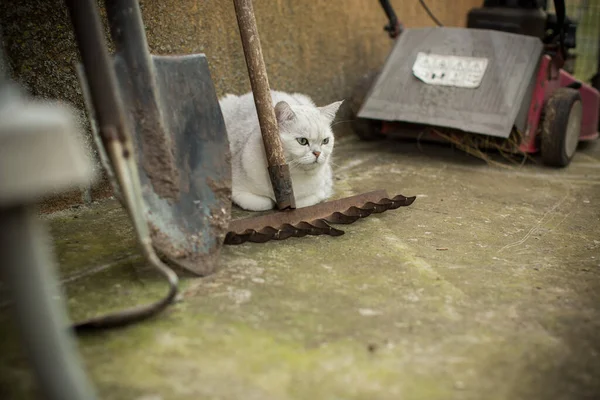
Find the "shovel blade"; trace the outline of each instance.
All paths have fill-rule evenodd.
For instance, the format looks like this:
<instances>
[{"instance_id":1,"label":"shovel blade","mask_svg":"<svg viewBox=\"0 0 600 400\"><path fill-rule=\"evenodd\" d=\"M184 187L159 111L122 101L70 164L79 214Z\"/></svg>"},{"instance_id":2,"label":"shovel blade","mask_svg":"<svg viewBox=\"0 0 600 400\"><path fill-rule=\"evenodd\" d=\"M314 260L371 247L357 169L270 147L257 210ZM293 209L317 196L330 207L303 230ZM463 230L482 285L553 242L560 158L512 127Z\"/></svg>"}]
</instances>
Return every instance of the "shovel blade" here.
<instances>
[{"instance_id":1,"label":"shovel blade","mask_svg":"<svg viewBox=\"0 0 600 400\"><path fill-rule=\"evenodd\" d=\"M136 127L134 132L144 198L148 208L147 213L151 228L151 237L157 250L179 265L198 275L210 275L217 267L217 260L229 225L231 202L231 166L228 140L224 122L205 55L190 55L186 56L153 56L158 92L159 105L165 125L168 142L179 177L176 181L177 197L170 199L156 193L156 182L152 182L147 170L153 167L143 158L154 149L146 148L148 133L141 129L137 119L130 122ZM119 80L129 78L123 65L118 71ZM133 106L134 98L125 104Z\"/></svg>"},{"instance_id":2,"label":"shovel blade","mask_svg":"<svg viewBox=\"0 0 600 400\"><path fill-rule=\"evenodd\" d=\"M204 276L214 272L218 266L217 260L228 229L231 209L231 169L229 145L225 126L206 58L203 54L179 56L151 56L156 86L145 91L135 90L137 75L128 69L123 59L117 53L114 65L126 113L127 123L130 128L142 190L143 198L153 246L164 258L196 275ZM97 137L96 124L92 120L92 126Z\"/></svg>"}]
</instances>

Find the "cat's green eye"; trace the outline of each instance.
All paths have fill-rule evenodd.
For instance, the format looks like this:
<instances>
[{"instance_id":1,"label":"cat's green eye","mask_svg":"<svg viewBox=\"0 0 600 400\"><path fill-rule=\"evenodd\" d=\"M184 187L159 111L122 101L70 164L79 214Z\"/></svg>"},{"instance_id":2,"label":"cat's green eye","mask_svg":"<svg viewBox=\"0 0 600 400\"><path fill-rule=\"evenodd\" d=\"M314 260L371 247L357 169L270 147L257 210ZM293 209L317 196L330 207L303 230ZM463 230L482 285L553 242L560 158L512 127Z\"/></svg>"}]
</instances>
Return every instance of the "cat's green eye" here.
<instances>
[{"instance_id":1,"label":"cat's green eye","mask_svg":"<svg viewBox=\"0 0 600 400\"><path fill-rule=\"evenodd\" d=\"M298 138L296 139L300 145L308 145L309 142L308 141L306 138L302 137L303 138Z\"/></svg>"},{"instance_id":2,"label":"cat's green eye","mask_svg":"<svg viewBox=\"0 0 600 400\"><path fill-rule=\"evenodd\" d=\"M325 145L329 143L329 138L325 138L322 142L323 145Z\"/></svg>"}]
</instances>

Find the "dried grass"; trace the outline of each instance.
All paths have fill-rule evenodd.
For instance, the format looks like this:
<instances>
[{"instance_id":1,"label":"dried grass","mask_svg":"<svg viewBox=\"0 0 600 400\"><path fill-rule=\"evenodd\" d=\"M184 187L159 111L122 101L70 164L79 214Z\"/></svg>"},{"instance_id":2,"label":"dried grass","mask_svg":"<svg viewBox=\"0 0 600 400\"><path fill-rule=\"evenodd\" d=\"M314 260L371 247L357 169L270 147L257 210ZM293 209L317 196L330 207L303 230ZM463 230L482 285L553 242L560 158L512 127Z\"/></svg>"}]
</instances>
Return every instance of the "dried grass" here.
<instances>
[{"instance_id":1,"label":"dried grass","mask_svg":"<svg viewBox=\"0 0 600 400\"><path fill-rule=\"evenodd\" d=\"M516 167L521 167L528 161L537 162L527 154L519 149L522 139L522 134L515 129L511 133L507 139L469 133L451 129L428 127L429 133L442 139L462 151L480 159L491 165L507 169L512 169ZM503 158L505 162L498 161L492 158L493 153L498 154Z\"/></svg>"}]
</instances>

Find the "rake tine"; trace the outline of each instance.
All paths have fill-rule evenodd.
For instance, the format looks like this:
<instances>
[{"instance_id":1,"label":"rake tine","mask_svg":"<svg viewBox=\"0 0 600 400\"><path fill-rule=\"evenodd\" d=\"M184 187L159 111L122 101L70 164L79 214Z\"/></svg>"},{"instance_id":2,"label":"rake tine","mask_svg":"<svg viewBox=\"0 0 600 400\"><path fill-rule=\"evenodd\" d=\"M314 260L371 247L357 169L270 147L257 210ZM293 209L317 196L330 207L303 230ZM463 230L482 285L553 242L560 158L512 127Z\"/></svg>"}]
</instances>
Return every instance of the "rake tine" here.
<instances>
[{"instance_id":1,"label":"rake tine","mask_svg":"<svg viewBox=\"0 0 600 400\"><path fill-rule=\"evenodd\" d=\"M294 226L306 233L306 235L316 236L325 233L322 229L315 226L310 223L302 221Z\"/></svg>"},{"instance_id":2,"label":"rake tine","mask_svg":"<svg viewBox=\"0 0 600 400\"><path fill-rule=\"evenodd\" d=\"M364 209L371 209L373 213L381 213L385 211L390 209L393 205L394 204L391 200L385 199L377 203L374 203L370 202L365 204Z\"/></svg>"},{"instance_id":3,"label":"rake tine","mask_svg":"<svg viewBox=\"0 0 600 400\"><path fill-rule=\"evenodd\" d=\"M296 226L289 224L283 224L279 229L275 236L276 241L277 240L284 240L290 237L303 237L307 234L300 229L299 230Z\"/></svg>"},{"instance_id":4,"label":"rake tine","mask_svg":"<svg viewBox=\"0 0 600 400\"><path fill-rule=\"evenodd\" d=\"M360 218L357 216L345 215L344 213L340 212L335 212L325 219L327 220L326 221L330 223L337 224L351 224L358 220Z\"/></svg>"},{"instance_id":5,"label":"rake tine","mask_svg":"<svg viewBox=\"0 0 600 400\"><path fill-rule=\"evenodd\" d=\"M399 208L401 206L409 206L415 201L416 197L417 196L406 197L402 195L398 195L391 199L394 204L393 209Z\"/></svg>"},{"instance_id":6,"label":"rake tine","mask_svg":"<svg viewBox=\"0 0 600 400\"><path fill-rule=\"evenodd\" d=\"M287 226L283 226L279 229L274 228L269 226L257 231L253 229L248 237L248 241L256 243L263 243L270 240L284 240L295 235L294 229L289 225Z\"/></svg>"},{"instance_id":7,"label":"rake tine","mask_svg":"<svg viewBox=\"0 0 600 400\"><path fill-rule=\"evenodd\" d=\"M343 213L346 215L352 216L356 216L359 218L364 218L370 216L374 209L370 209L359 207L352 206Z\"/></svg>"},{"instance_id":8,"label":"rake tine","mask_svg":"<svg viewBox=\"0 0 600 400\"><path fill-rule=\"evenodd\" d=\"M267 234L259 232L255 230L251 230L246 232L243 236L247 239L243 241L247 241L255 243L263 243L268 241L272 239L272 235Z\"/></svg>"},{"instance_id":9,"label":"rake tine","mask_svg":"<svg viewBox=\"0 0 600 400\"><path fill-rule=\"evenodd\" d=\"M254 232L254 237L255 237L262 242L261 237L264 236L270 238L274 237L278 235L279 230L274 228L275 227L267 226L269 227L264 227L264 228Z\"/></svg>"},{"instance_id":10,"label":"rake tine","mask_svg":"<svg viewBox=\"0 0 600 400\"><path fill-rule=\"evenodd\" d=\"M335 228L329 225L326 220L322 219L318 219L311 222L311 224L326 231L327 232L323 234L336 237L339 236L344 235L345 232L341 230Z\"/></svg>"},{"instance_id":11,"label":"rake tine","mask_svg":"<svg viewBox=\"0 0 600 400\"><path fill-rule=\"evenodd\" d=\"M308 235L314 236L323 235L329 235L331 228L327 223L321 224L316 221L306 222L303 221L295 225L297 228L303 230Z\"/></svg>"}]
</instances>

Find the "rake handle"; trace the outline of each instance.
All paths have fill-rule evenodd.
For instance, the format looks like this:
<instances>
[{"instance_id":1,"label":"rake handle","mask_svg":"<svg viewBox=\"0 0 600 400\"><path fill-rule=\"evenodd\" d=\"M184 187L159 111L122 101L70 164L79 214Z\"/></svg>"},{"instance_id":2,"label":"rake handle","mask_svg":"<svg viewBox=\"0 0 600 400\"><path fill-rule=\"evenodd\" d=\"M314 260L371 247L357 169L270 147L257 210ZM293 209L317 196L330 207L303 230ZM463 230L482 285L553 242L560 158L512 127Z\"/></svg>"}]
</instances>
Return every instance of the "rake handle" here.
<instances>
[{"instance_id":1,"label":"rake handle","mask_svg":"<svg viewBox=\"0 0 600 400\"><path fill-rule=\"evenodd\" d=\"M291 208L296 208L289 167L286 163L273 104L265 65L257 27L253 9L252 0L233 0L243 48L261 131L264 146L267 158L269 174L277 205L280 210Z\"/></svg>"}]
</instances>

